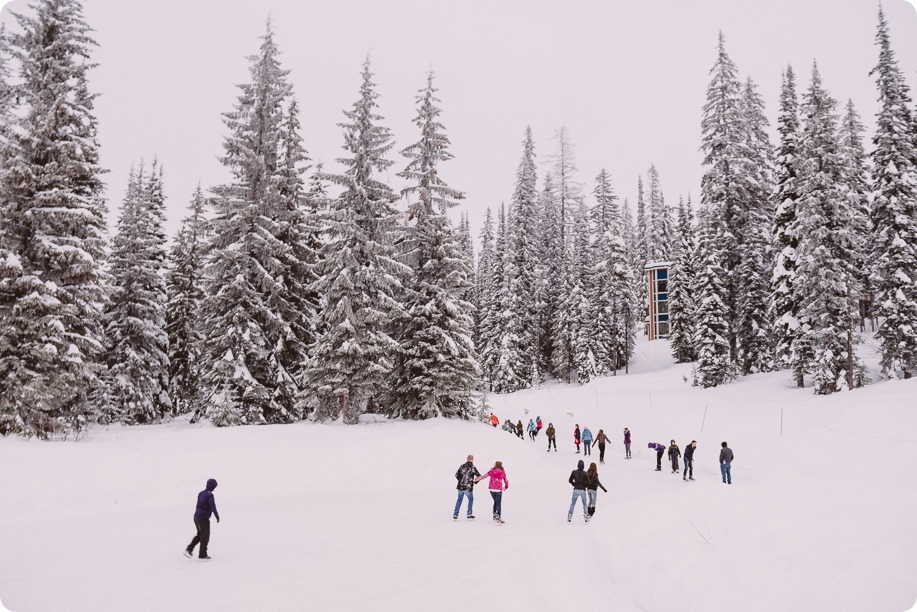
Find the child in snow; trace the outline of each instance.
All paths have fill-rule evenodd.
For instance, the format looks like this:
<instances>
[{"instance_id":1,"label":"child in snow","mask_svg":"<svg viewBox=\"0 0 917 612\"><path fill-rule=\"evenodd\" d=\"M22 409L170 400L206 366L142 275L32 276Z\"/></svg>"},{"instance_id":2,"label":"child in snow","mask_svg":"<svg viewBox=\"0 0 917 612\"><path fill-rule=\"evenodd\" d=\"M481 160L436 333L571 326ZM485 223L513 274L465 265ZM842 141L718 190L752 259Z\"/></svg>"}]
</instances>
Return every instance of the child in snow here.
<instances>
[{"instance_id":1,"label":"child in snow","mask_svg":"<svg viewBox=\"0 0 917 612\"><path fill-rule=\"evenodd\" d=\"M680 471L679 464L679 458L681 454L680 450L675 441L676 440L671 440L671 444L668 449L668 457L672 464L672 473L677 473Z\"/></svg>"},{"instance_id":2,"label":"child in snow","mask_svg":"<svg viewBox=\"0 0 917 612\"><path fill-rule=\"evenodd\" d=\"M597 488L600 488L607 493L607 489L602 484L599 479L596 463L592 462L586 476L588 480L587 489L587 497L588 513L591 518L594 515L595 511L597 496Z\"/></svg>"},{"instance_id":3,"label":"child in snow","mask_svg":"<svg viewBox=\"0 0 917 612\"><path fill-rule=\"evenodd\" d=\"M626 426L624 429L624 442L626 454L625 456L626 460L631 458L631 435L629 430Z\"/></svg>"},{"instance_id":4,"label":"child in snow","mask_svg":"<svg viewBox=\"0 0 917 612\"><path fill-rule=\"evenodd\" d=\"M478 482L486 477L490 478L488 486L489 491L493 499L493 520L500 524L504 523L501 517L502 509L502 491L508 489L509 484L501 461L496 461L494 467L482 476L476 477L474 482Z\"/></svg>"},{"instance_id":5,"label":"child in snow","mask_svg":"<svg viewBox=\"0 0 917 612\"><path fill-rule=\"evenodd\" d=\"M593 439L592 432L585 426L582 433L582 439L583 445L584 455L591 455L591 447Z\"/></svg>"},{"instance_id":6,"label":"child in snow","mask_svg":"<svg viewBox=\"0 0 917 612\"><path fill-rule=\"evenodd\" d=\"M580 454L581 434L578 423L576 424L574 434L574 440L576 447L576 454Z\"/></svg>"},{"instance_id":7,"label":"child in snow","mask_svg":"<svg viewBox=\"0 0 917 612\"><path fill-rule=\"evenodd\" d=\"M184 551L184 555L191 558L196 545L200 542L199 560L210 560L207 549L210 537L210 515L214 515L218 524L220 519L215 503L213 491L218 485L217 481L212 478L207 480L205 489L198 494L196 508L193 519L197 533Z\"/></svg>"},{"instance_id":8,"label":"child in snow","mask_svg":"<svg viewBox=\"0 0 917 612\"><path fill-rule=\"evenodd\" d=\"M656 471L661 471L661 461L663 454L666 450L666 446L655 442L648 443L648 448L655 450L657 454L656 461Z\"/></svg>"}]
</instances>

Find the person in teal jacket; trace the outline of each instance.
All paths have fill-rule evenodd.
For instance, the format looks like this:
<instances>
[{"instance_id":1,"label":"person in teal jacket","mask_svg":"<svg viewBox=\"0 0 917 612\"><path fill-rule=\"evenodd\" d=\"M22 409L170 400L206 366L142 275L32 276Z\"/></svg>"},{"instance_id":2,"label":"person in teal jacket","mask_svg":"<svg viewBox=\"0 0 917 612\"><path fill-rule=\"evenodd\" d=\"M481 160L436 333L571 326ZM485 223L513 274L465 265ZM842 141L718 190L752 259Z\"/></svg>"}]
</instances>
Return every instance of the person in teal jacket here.
<instances>
[{"instance_id":1,"label":"person in teal jacket","mask_svg":"<svg viewBox=\"0 0 917 612\"><path fill-rule=\"evenodd\" d=\"M593 435L591 431L585 426L582 432L582 438L584 455L591 455L591 447L593 439Z\"/></svg>"}]
</instances>

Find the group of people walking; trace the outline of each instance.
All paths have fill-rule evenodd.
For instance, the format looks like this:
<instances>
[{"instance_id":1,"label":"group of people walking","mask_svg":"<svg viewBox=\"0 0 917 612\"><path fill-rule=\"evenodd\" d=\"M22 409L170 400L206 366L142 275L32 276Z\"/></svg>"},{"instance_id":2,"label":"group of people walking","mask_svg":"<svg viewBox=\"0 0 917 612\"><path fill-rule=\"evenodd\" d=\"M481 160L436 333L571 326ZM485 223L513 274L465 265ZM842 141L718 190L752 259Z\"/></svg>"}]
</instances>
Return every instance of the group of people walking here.
<instances>
[{"instance_id":1,"label":"group of people walking","mask_svg":"<svg viewBox=\"0 0 917 612\"><path fill-rule=\"evenodd\" d=\"M686 447L683 456L674 438L668 447L662 444L655 442L648 443L648 448L656 451L656 471L662 471L661 464L663 454L667 452L668 459L671 463L671 473L676 474L680 472L679 458L684 457L683 481L693 481L693 456L698 443L694 440ZM723 441L721 445L719 460L722 478L722 483L731 484L731 464L734 459L734 453L728 446L727 442Z\"/></svg>"}]
</instances>

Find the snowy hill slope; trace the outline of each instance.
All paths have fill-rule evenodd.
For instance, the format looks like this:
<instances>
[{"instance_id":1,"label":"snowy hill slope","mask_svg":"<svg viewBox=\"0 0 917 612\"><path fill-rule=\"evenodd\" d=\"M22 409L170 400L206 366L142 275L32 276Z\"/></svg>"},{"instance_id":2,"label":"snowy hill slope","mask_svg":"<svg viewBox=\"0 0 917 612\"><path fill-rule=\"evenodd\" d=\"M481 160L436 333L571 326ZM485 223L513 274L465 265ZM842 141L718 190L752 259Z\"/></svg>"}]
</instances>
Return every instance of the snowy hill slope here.
<instances>
[{"instance_id":1,"label":"snowy hill slope","mask_svg":"<svg viewBox=\"0 0 917 612\"><path fill-rule=\"evenodd\" d=\"M533 443L478 423L449 421L373 423L356 427L310 424L221 429L184 423L94 431L87 441L72 444L0 439L0 599L10 611L133 610L575 610L594 605L617 611L797 610L902 611L917 600L917 399L917 381L892 381L826 398L792 388L785 373L750 376L725 387L703 391L690 386L690 366L672 364L664 343L642 344L631 373L573 387L558 384L489 399L500 420L540 417L558 428L559 452L547 453L544 433ZM565 521L571 493L566 480L577 461L571 435L575 424L607 431L614 441L599 472L610 493L599 493L596 517L587 526L577 512L572 525ZM503 499L503 527L489 520L491 500L482 484L476 488L474 521L450 518L455 498L453 473L470 452L482 473L498 459L504 462L511 485ZM223 522L212 526L211 563L192 562L180 555L194 531L191 519L195 497L209 476L221 482L215 493ZM669 442L674 437L682 448L694 438L698 441L694 484L654 467L656 455L645 447L649 441ZM736 453L732 486L721 484L717 460L720 441L727 440ZM625 425L633 431L633 460L624 461L620 433Z\"/></svg>"}]
</instances>

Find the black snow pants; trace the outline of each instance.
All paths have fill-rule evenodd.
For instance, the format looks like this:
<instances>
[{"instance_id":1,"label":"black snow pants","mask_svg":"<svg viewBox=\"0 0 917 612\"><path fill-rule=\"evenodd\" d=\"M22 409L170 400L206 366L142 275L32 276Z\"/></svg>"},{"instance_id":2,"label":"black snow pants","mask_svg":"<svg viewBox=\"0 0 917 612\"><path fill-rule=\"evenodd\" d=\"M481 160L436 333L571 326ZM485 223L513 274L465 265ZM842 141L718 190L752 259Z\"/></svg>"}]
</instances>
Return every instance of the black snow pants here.
<instances>
[{"instance_id":1,"label":"black snow pants","mask_svg":"<svg viewBox=\"0 0 917 612\"><path fill-rule=\"evenodd\" d=\"M200 543L199 557L203 558L207 557L207 549L210 537L210 523L209 519L202 519L194 518L194 522L197 532L188 547L188 551L192 552L195 546Z\"/></svg>"}]
</instances>

